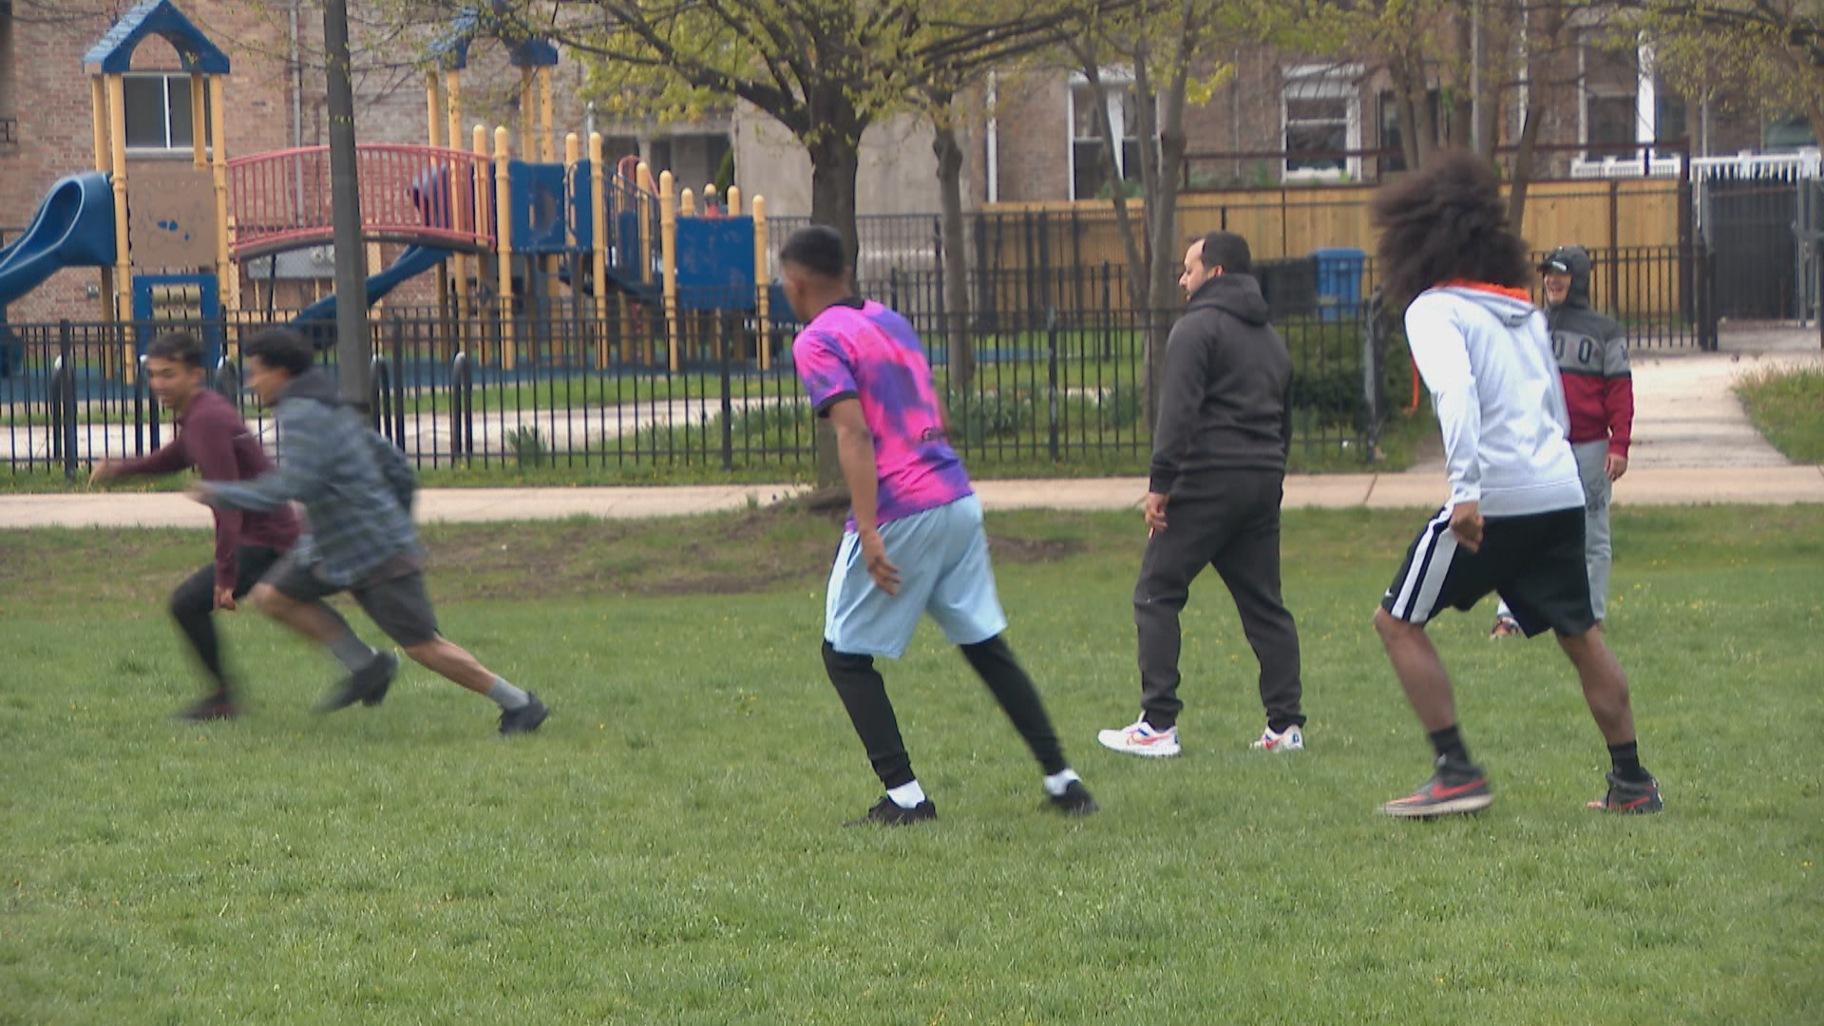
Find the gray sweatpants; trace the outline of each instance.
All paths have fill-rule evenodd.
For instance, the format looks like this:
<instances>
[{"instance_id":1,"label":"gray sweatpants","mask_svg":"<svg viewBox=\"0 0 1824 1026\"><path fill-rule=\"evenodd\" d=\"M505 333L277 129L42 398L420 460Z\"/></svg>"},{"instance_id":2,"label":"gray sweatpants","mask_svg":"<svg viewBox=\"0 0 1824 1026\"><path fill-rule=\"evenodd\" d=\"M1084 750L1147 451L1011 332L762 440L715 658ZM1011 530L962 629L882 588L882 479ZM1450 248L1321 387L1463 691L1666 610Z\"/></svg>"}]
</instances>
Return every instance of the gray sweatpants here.
<instances>
[{"instance_id":1,"label":"gray sweatpants","mask_svg":"<svg viewBox=\"0 0 1824 1026\"><path fill-rule=\"evenodd\" d=\"M1585 497L1585 560L1589 580L1592 611L1598 622L1606 620L1606 601L1612 558L1610 520L1609 513L1613 487L1606 470L1608 443L1605 439L1571 445L1577 463ZM1511 615L1504 601L1498 610L1501 616Z\"/></svg>"}]
</instances>

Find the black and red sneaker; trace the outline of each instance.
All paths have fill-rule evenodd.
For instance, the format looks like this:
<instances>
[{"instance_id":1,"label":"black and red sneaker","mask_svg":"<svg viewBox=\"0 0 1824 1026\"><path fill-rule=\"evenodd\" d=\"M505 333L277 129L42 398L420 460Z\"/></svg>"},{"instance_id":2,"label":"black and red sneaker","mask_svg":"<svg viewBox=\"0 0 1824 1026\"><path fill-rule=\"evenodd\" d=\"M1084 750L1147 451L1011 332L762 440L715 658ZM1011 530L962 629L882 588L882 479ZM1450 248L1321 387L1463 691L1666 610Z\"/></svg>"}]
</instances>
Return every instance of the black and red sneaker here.
<instances>
[{"instance_id":1,"label":"black and red sneaker","mask_svg":"<svg viewBox=\"0 0 1824 1026\"><path fill-rule=\"evenodd\" d=\"M228 692L218 692L209 695L174 715L174 719L180 722L197 723L234 719L240 715L240 708Z\"/></svg>"},{"instance_id":2,"label":"black and red sneaker","mask_svg":"<svg viewBox=\"0 0 1824 1026\"><path fill-rule=\"evenodd\" d=\"M1643 782L1625 780L1611 771L1606 777L1608 787L1603 797L1586 803L1588 808L1607 812L1625 814L1650 814L1662 811L1664 807L1656 780L1650 776Z\"/></svg>"},{"instance_id":3,"label":"black and red sneaker","mask_svg":"<svg viewBox=\"0 0 1824 1026\"><path fill-rule=\"evenodd\" d=\"M1482 770L1472 764L1455 762L1439 757L1433 777L1410 795L1384 803L1380 808L1384 814L1404 818L1429 818L1478 812L1492 804L1493 796Z\"/></svg>"}]
</instances>

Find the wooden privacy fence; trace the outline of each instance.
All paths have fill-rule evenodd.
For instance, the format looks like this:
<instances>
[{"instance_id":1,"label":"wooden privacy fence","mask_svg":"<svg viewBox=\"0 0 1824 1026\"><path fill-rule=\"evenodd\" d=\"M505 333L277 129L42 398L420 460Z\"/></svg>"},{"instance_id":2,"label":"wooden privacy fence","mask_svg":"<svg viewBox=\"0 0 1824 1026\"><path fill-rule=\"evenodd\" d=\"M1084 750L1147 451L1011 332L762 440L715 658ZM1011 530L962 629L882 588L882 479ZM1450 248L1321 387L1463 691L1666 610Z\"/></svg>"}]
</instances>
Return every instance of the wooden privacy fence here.
<instances>
[{"instance_id":1,"label":"wooden privacy fence","mask_svg":"<svg viewBox=\"0 0 1824 1026\"><path fill-rule=\"evenodd\" d=\"M1178 200L1178 226L1185 237L1224 229L1247 237L1257 260L1308 256L1312 251L1339 245L1373 251L1373 229L1367 214L1374 186L1313 186L1185 195ZM1521 236L1541 250L1571 243L1605 250L1684 245L1692 232L1682 184L1661 179L1645 181L1550 181L1530 185ZM1122 244L1111 201L1081 201L1077 203L998 203L983 207L982 218L1018 220L1041 213L1053 237L1045 240L1049 265L1123 263ZM1002 230L989 255L992 267L1017 268L1036 258L1036 246L1026 246L1018 230ZM1143 200L1128 201L1136 232L1146 206Z\"/></svg>"}]
</instances>

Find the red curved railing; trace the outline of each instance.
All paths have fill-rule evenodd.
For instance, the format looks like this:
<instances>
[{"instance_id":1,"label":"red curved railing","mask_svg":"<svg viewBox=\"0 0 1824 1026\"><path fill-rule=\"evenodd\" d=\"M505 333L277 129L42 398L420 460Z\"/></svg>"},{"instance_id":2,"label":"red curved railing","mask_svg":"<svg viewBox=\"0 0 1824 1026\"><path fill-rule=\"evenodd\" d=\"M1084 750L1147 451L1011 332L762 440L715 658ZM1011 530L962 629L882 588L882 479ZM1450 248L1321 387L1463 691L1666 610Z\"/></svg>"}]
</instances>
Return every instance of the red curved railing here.
<instances>
[{"instance_id":1,"label":"red curved railing","mask_svg":"<svg viewBox=\"0 0 1824 1026\"><path fill-rule=\"evenodd\" d=\"M437 244L473 249L491 248L495 235L491 160L467 151L423 146L373 144L357 146L357 167L364 237L368 239ZM333 209L328 146L315 146L249 155L228 161L228 201L232 220L231 255L236 260L333 241ZM478 186L484 199L478 212L475 200Z\"/></svg>"}]
</instances>

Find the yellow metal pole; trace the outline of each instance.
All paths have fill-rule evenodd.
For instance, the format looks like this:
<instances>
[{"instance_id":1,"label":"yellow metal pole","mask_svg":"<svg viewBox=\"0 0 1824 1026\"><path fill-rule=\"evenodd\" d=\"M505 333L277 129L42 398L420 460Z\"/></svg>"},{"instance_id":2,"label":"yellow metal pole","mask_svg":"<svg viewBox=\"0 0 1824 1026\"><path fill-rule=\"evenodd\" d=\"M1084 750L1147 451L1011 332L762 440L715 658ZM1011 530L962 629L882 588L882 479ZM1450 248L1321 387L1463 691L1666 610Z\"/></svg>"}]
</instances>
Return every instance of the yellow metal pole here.
<instances>
[{"instance_id":1,"label":"yellow metal pole","mask_svg":"<svg viewBox=\"0 0 1824 1026\"><path fill-rule=\"evenodd\" d=\"M565 195L569 194L570 182L575 169L581 160L581 140L576 132L566 133L564 144L564 181ZM571 210L565 210L565 247L573 258L580 252ZM582 265L578 262L572 265L571 271L572 277L569 287L572 296L582 296ZM551 266L547 268L550 279L556 279L559 256L552 255L546 257ZM566 207L573 205L566 201Z\"/></svg>"},{"instance_id":2,"label":"yellow metal pole","mask_svg":"<svg viewBox=\"0 0 1824 1026\"><path fill-rule=\"evenodd\" d=\"M93 74L90 78L91 89L92 127L94 154L94 171L107 173L111 168L111 159L108 128L109 120L107 94L103 76ZM103 321L111 320L115 294L112 267L100 268L100 304Z\"/></svg>"},{"instance_id":3,"label":"yellow metal pole","mask_svg":"<svg viewBox=\"0 0 1824 1026\"><path fill-rule=\"evenodd\" d=\"M669 369L673 372L680 370L678 288L676 270L676 232L678 213L672 172L666 171L661 173L659 180L659 195L661 226L661 251L663 282L663 298L667 335Z\"/></svg>"},{"instance_id":4,"label":"yellow metal pole","mask_svg":"<svg viewBox=\"0 0 1824 1026\"><path fill-rule=\"evenodd\" d=\"M500 297L499 313L502 344L501 363L503 369L513 370L516 362L516 347L514 335L512 269L512 226L509 170L510 158L510 134L504 126L498 126L494 134L494 147L498 251L498 285Z\"/></svg>"},{"instance_id":5,"label":"yellow metal pole","mask_svg":"<svg viewBox=\"0 0 1824 1026\"><path fill-rule=\"evenodd\" d=\"M207 166L207 157L205 143L206 108L204 91L207 87L205 76L200 73L191 73L190 80L191 121L193 140L193 167L200 169Z\"/></svg>"},{"instance_id":6,"label":"yellow metal pole","mask_svg":"<svg viewBox=\"0 0 1824 1026\"><path fill-rule=\"evenodd\" d=\"M590 132L589 143L591 197L590 212L592 232L591 256L594 302L597 324L596 366L600 369L608 364L608 320L607 316L608 294L606 271L606 255L609 240L607 218L605 154L603 136L598 132Z\"/></svg>"},{"instance_id":7,"label":"yellow metal pole","mask_svg":"<svg viewBox=\"0 0 1824 1026\"><path fill-rule=\"evenodd\" d=\"M641 280L643 284L651 284L651 266L647 255L650 251L650 241L652 237L649 204L644 201L645 197L641 196L638 205ZM639 162L636 169L637 191L647 196L656 195L657 189L648 166L645 162Z\"/></svg>"},{"instance_id":8,"label":"yellow metal pole","mask_svg":"<svg viewBox=\"0 0 1824 1026\"><path fill-rule=\"evenodd\" d=\"M541 158L546 164L556 160L554 119L555 115L553 69L547 65L538 69L538 83L539 89L542 127L541 140Z\"/></svg>"},{"instance_id":9,"label":"yellow metal pole","mask_svg":"<svg viewBox=\"0 0 1824 1026\"><path fill-rule=\"evenodd\" d=\"M450 148L460 148L462 135L461 126L462 115L461 110L461 95L460 72L454 69L444 72L449 142Z\"/></svg>"},{"instance_id":10,"label":"yellow metal pole","mask_svg":"<svg viewBox=\"0 0 1824 1026\"><path fill-rule=\"evenodd\" d=\"M537 152L536 142L537 102L534 71L530 68L523 68L521 72L521 78L518 104L520 127L520 151L527 161L535 160Z\"/></svg>"},{"instance_id":11,"label":"yellow metal pole","mask_svg":"<svg viewBox=\"0 0 1824 1026\"><path fill-rule=\"evenodd\" d=\"M678 207L678 215L682 217L689 217L696 216L696 204L694 192L689 189L684 189L681 194Z\"/></svg>"},{"instance_id":12,"label":"yellow metal pole","mask_svg":"<svg viewBox=\"0 0 1824 1026\"><path fill-rule=\"evenodd\" d=\"M434 66L426 69L427 143L433 149L444 148L443 131L445 113L441 77L438 69ZM437 298L440 322L447 321L449 311L451 270L448 263L440 263L436 269ZM446 166L445 183L443 190L443 214L448 220L448 228L455 231L460 223L453 210L454 188L454 168Z\"/></svg>"},{"instance_id":13,"label":"yellow metal pole","mask_svg":"<svg viewBox=\"0 0 1824 1026\"><path fill-rule=\"evenodd\" d=\"M459 71L452 69L445 72L445 94L447 106L448 144L451 149L460 149L462 140ZM460 180L468 175L458 175L458 165L452 160L450 184L450 199L452 218L459 230L480 230L479 222L468 222L472 212L467 204L458 203L463 194ZM468 255L457 253L453 263L457 303L458 320L467 320L470 310Z\"/></svg>"},{"instance_id":14,"label":"yellow metal pole","mask_svg":"<svg viewBox=\"0 0 1824 1026\"><path fill-rule=\"evenodd\" d=\"M475 225L478 235L485 235L498 247L498 227L490 213L493 200L489 182L488 147L488 131L481 123L473 126L471 136L471 151L476 156L473 196ZM481 330L477 319L477 360L485 366L487 345L486 332ZM486 254L477 256L475 279L479 287L486 272Z\"/></svg>"},{"instance_id":15,"label":"yellow metal pole","mask_svg":"<svg viewBox=\"0 0 1824 1026\"><path fill-rule=\"evenodd\" d=\"M739 187L731 185L728 191L726 199L726 212L731 217L741 217L742 195Z\"/></svg>"},{"instance_id":16,"label":"yellow metal pole","mask_svg":"<svg viewBox=\"0 0 1824 1026\"><path fill-rule=\"evenodd\" d=\"M131 318L132 288L128 217L128 176L126 155L124 105L124 77L118 74L110 74L106 80L109 114L110 153L112 160L112 190L114 206L116 254L115 271L115 297L111 320L118 322ZM135 345L129 340L122 345L123 377L129 383L136 379Z\"/></svg>"},{"instance_id":17,"label":"yellow metal pole","mask_svg":"<svg viewBox=\"0 0 1824 1026\"><path fill-rule=\"evenodd\" d=\"M769 317L770 283L768 252L768 231L765 213L765 201L763 196L757 194L752 201L752 214L754 222L755 253L756 309L759 366L762 371L770 369L770 321ZM738 190L731 187L731 196L738 196Z\"/></svg>"},{"instance_id":18,"label":"yellow metal pole","mask_svg":"<svg viewBox=\"0 0 1824 1026\"><path fill-rule=\"evenodd\" d=\"M227 149L225 123L225 80L223 76L210 76L211 102L210 124L212 147L212 175L215 195L217 222L217 244L216 249L218 284L224 306L231 311L240 310L239 277L230 260L230 224L227 170Z\"/></svg>"},{"instance_id":19,"label":"yellow metal pole","mask_svg":"<svg viewBox=\"0 0 1824 1026\"><path fill-rule=\"evenodd\" d=\"M94 74L91 78L91 92L93 141L95 157L94 170L105 173L111 169L111 164L108 127L109 123L108 102L103 76Z\"/></svg>"},{"instance_id":20,"label":"yellow metal pole","mask_svg":"<svg viewBox=\"0 0 1824 1026\"><path fill-rule=\"evenodd\" d=\"M428 145L434 148L441 147L442 128L444 121L444 105L442 101L439 73L433 68L426 71L427 131Z\"/></svg>"}]
</instances>

